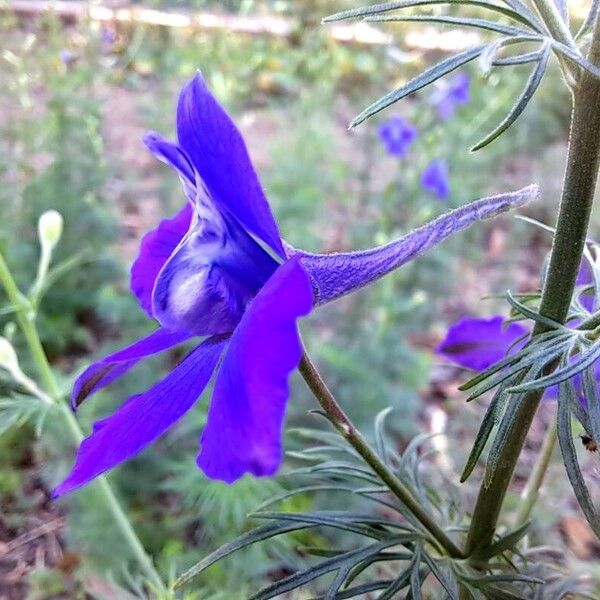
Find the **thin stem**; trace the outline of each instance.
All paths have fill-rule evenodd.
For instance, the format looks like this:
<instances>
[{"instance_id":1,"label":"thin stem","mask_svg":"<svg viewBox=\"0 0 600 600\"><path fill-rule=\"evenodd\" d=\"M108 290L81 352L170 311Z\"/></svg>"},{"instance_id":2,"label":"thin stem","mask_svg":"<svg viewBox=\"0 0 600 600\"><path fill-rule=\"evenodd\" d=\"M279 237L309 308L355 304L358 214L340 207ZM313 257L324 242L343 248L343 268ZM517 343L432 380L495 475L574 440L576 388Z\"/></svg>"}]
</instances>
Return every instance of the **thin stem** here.
<instances>
[{"instance_id":1,"label":"thin stem","mask_svg":"<svg viewBox=\"0 0 600 600\"><path fill-rule=\"evenodd\" d=\"M63 400L61 391L55 378L40 340L34 321L34 314L28 301L19 290L4 258L0 252L0 280L12 305L15 309L17 320L24 335L34 362L45 390L59 410L63 418L74 443L78 444L84 439L84 435L75 417ZM99 491L118 528L142 570L160 593L166 593L166 588L151 559L144 548L106 478L102 476L94 483Z\"/></svg>"},{"instance_id":2,"label":"thin stem","mask_svg":"<svg viewBox=\"0 0 600 600\"><path fill-rule=\"evenodd\" d=\"M409 488L390 470L376 453L369 445L347 416L330 391L305 351L299 367L300 372L317 400L336 429L342 436L372 468L395 496L410 510L413 515L447 553L452 558L465 558L465 554L447 535L443 530L427 512L413 495Z\"/></svg>"},{"instance_id":3,"label":"thin stem","mask_svg":"<svg viewBox=\"0 0 600 600\"><path fill-rule=\"evenodd\" d=\"M528 519L532 510L536 503L539 496L539 491L550 463L557 439L557 422L555 416L552 423L546 433L539 455L521 496L521 501L515 522L515 528L522 526Z\"/></svg>"},{"instance_id":4,"label":"thin stem","mask_svg":"<svg viewBox=\"0 0 600 600\"><path fill-rule=\"evenodd\" d=\"M568 312L582 258L600 163L600 80L583 71L574 90L568 156L561 200L549 267L540 305L540 314L563 324ZM470 555L475 549L487 546L492 540L503 501L523 445L541 399L541 393L532 393L522 400L518 408L510 416L508 435L487 485L481 487L474 511L467 542L467 551ZM596 25L588 58L593 64L600 64L600 20ZM542 334L546 328L537 322L532 335Z\"/></svg>"}]
</instances>

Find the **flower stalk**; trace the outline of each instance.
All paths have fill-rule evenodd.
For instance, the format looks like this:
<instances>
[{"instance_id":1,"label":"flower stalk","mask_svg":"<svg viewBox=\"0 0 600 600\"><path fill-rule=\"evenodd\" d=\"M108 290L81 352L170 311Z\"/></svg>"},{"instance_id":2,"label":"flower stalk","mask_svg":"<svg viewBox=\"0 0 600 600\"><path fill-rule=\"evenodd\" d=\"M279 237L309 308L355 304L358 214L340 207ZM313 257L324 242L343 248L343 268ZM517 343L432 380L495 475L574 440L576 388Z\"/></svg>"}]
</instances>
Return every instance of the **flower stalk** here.
<instances>
[{"instance_id":1,"label":"flower stalk","mask_svg":"<svg viewBox=\"0 0 600 600\"><path fill-rule=\"evenodd\" d=\"M544 316L564 324L570 304L583 253L600 163L600 81L587 72L581 71L572 91L573 101L567 161L560 206L547 277L544 286L539 312ZM481 487L474 511L467 542L467 553L471 554L477 549L485 547L492 541L500 511L518 458L541 399L541 392L535 392L526 396L517 409L505 418L510 419L508 435L488 484ZM588 58L594 64L600 64L600 20L596 22ZM539 321L533 329L533 336L543 333L546 329Z\"/></svg>"},{"instance_id":2,"label":"flower stalk","mask_svg":"<svg viewBox=\"0 0 600 600\"><path fill-rule=\"evenodd\" d=\"M545 435L541 449L533 469L529 478L521 495L521 501L515 522L515 528L518 528L527 522L532 510L536 503L539 496L539 491L550 463L557 439L557 421L555 416Z\"/></svg>"},{"instance_id":3,"label":"flower stalk","mask_svg":"<svg viewBox=\"0 0 600 600\"><path fill-rule=\"evenodd\" d=\"M423 508L421 504L413 495L409 488L391 471L358 431L330 391L305 351L298 369L330 421L343 438L351 445L389 488L392 493L409 509L412 514L437 543L450 557L458 559L465 558L465 554L448 536L429 514Z\"/></svg>"},{"instance_id":4,"label":"flower stalk","mask_svg":"<svg viewBox=\"0 0 600 600\"><path fill-rule=\"evenodd\" d=\"M26 340L28 347L46 393L59 411L62 417L73 442L78 446L84 438L84 434L70 409L63 400L63 396L57 383L40 340L35 324L35 316L29 301L19 290L7 264L0 252L0 282L4 288L9 300L15 309L16 318ZM146 552L134 529L106 478L102 476L96 481L97 489L114 519L114 521L142 570L157 591L164 595L167 590L150 557Z\"/></svg>"}]
</instances>

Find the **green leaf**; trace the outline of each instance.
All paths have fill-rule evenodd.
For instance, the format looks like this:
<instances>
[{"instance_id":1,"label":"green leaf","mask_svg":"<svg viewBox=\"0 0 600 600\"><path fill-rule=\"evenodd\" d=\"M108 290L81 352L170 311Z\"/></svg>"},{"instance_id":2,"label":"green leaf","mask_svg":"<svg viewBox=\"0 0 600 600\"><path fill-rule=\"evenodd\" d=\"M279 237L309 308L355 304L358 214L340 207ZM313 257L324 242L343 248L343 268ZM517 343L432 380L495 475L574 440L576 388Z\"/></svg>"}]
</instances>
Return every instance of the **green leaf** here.
<instances>
[{"instance_id":1,"label":"green leaf","mask_svg":"<svg viewBox=\"0 0 600 600\"><path fill-rule=\"evenodd\" d=\"M596 440L600 440L600 400L598 396L598 386L594 367L593 366L584 370L582 374L582 385L584 396L587 402L587 413L591 429L588 433Z\"/></svg>"},{"instance_id":2,"label":"green leaf","mask_svg":"<svg viewBox=\"0 0 600 600\"><path fill-rule=\"evenodd\" d=\"M343 600L360 596L362 597L365 594L383 589L390 585L391 580L380 580L380 581L363 584L350 588L338 593L336 596L336 600ZM310 600L324 600L324 596L318 596L320 597L313 598Z\"/></svg>"},{"instance_id":3,"label":"green leaf","mask_svg":"<svg viewBox=\"0 0 600 600\"><path fill-rule=\"evenodd\" d=\"M385 422L390 413L394 410L393 407L389 407L377 413L374 423L374 433L375 445L377 453L383 461L384 463L388 464L387 452L386 451L385 428Z\"/></svg>"},{"instance_id":4,"label":"green leaf","mask_svg":"<svg viewBox=\"0 0 600 600\"><path fill-rule=\"evenodd\" d=\"M459 600L459 597L456 583L449 578L443 571L434 558L426 552L423 552L423 557L424 561L429 567L434 576L442 586L448 595L449 600Z\"/></svg>"},{"instance_id":5,"label":"green leaf","mask_svg":"<svg viewBox=\"0 0 600 600\"><path fill-rule=\"evenodd\" d=\"M486 46L480 45L471 48L442 61L434 66L426 70L411 80L405 85L386 95L375 102L353 119L350 125L351 129L375 114L381 111L405 97L419 90L478 57Z\"/></svg>"},{"instance_id":6,"label":"green leaf","mask_svg":"<svg viewBox=\"0 0 600 600\"><path fill-rule=\"evenodd\" d=\"M554 347L560 338L567 339L567 336L562 336L559 332L551 331L537 336L524 348L518 352L510 355L494 364L490 367L469 380L457 388L461 391L468 391L487 379L492 375L517 362L526 357L530 356L533 351L537 352L536 357L540 357L550 347Z\"/></svg>"},{"instance_id":7,"label":"green leaf","mask_svg":"<svg viewBox=\"0 0 600 600\"><path fill-rule=\"evenodd\" d=\"M578 502L585 516L596 535L600 538L600 516L593 503L581 471L572 435L570 403L568 400L571 395L576 397L571 380L560 384L560 391L558 401L557 424L557 430L560 447L568 477Z\"/></svg>"},{"instance_id":8,"label":"green leaf","mask_svg":"<svg viewBox=\"0 0 600 600\"><path fill-rule=\"evenodd\" d=\"M417 545L415 549L415 555L414 553L410 577L410 590L413 600L422 600L421 587L420 567L422 550L422 546Z\"/></svg>"},{"instance_id":9,"label":"green leaf","mask_svg":"<svg viewBox=\"0 0 600 600\"><path fill-rule=\"evenodd\" d=\"M579 50L575 50L553 39L548 38L554 50L561 54L571 62L581 67L596 78L600 79L600 67L598 67L592 63L579 52Z\"/></svg>"},{"instance_id":10,"label":"green leaf","mask_svg":"<svg viewBox=\"0 0 600 600\"><path fill-rule=\"evenodd\" d=\"M579 30L575 36L575 40L578 40L584 36L588 33L591 32L600 14L600 0L593 0L589 11L586 17Z\"/></svg>"},{"instance_id":11,"label":"green leaf","mask_svg":"<svg viewBox=\"0 0 600 600\"><path fill-rule=\"evenodd\" d=\"M531 523L527 522L515 530L503 536L476 554L477 558L486 559L490 559L508 550L514 550L518 542L524 537L528 530Z\"/></svg>"},{"instance_id":12,"label":"green leaf","mask_svg":"<svg viewBox=\"0 0 600 600\"><path fill-rule=\"evenodd\" d=\"M309 528L315 526L311 524L295 522L280 522L266 525L253 530L225 544L194 565L179 577L177 579L173 585L174 589L179 589L208 568L223 558L239 550L254 544L288 532Z\"/></svg>"},{"instance_id":13,"label":"green leaf","mask_svg":"<svg viewBox=\"0 0 600 600\"><path fill-rule=\"evenodd\" d=\"M348 571L353 565L386 548L398 544L394 539L376 543L360 549L349 551L336 557L321 562L315 566L301 571L290 576L280 581L270 585L251 597L251 600L269 600L280 595L299 588L333 571L339 570ZM326 599L332 600L328 592Z\"/></svg>"},{"instance_id":14,"label":"green leaf","mask_svg":"<svg viewBox=\"0 0 600 600\"><path fill-rule=\"evenodd\" d=\"M488 145L508 129L518 118L522 113L537 90L545 73L547 67L550 54L550 49L549 45L545 45L542 51L539 62L532 71L523 91L512 108L507 115L495 129L471 148L472 153ZM538 320L543 317L538 314Z\"/></svg>"},{"instance_id":15,"label":"green leaf","mask_svg":"<svg viewBox=\"0 0 600 600\"><path fill-rule=\"evenodd\" d=\"M468 458L460 478L461 484L468 479L476 465L485 447L493 429L497 423L506 403L507 397L506 390L510 382L500 386L495 393L485 414Z\"/></svg>"},{"instance_id":16,"label":"green leaf","mask_svg":"<svg viewBox=\"0 0 600 600\"><path fill-rule=\"evenodd\" d=\"M402 0L400 1L390 2L361 7L336 13L327 17L322 20L323 23L365 17L418 6L447 5L474 6L500 13L514 20L518 21L539 32L543 32L543 27L538 23L536 17L527 9L519 12L501 5L483 0Z\"/></svg>"},{"instance_id":17,"label":"green leaf","mask_svg":"<svg viewBox=\"0 0 600 600\"><path fill-rule=\"evenodd\" d=\"M527 30L483 19L440 15L405 15L401 16L377 15L364 18L368 22L430 22L482 29L510 36L529 36L531 35ZM534 36L534 39L541 39L541 36Z\"/></svg>"},{"instance_id":18,"label":"green leaf","mask_svg":"<svg viewBox=\"0 0 600 600\"><path fill-rule=\"evenodd\" d=\"M553 373L530 382L524 383L508 389L509 393L516 394L536 390L541 390L572 378L594 363L600 356L600 342L596 342L587 353L581 354L582 358L570 365L558 369Z\"/></svg>"}]
</instances>

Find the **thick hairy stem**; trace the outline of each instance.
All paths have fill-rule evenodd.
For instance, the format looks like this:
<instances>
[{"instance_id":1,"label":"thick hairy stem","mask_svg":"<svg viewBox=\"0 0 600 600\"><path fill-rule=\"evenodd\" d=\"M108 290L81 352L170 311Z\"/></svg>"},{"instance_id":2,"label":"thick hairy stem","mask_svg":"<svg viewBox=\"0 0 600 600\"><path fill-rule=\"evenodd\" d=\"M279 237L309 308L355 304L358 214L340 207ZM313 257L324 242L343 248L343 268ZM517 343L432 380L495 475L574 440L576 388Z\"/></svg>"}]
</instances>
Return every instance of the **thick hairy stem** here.
<instances>
[{"instance_id":1,"label":"thick hairy stem","mask_svg":"<svg viewBox=\"0 0 600 600\"><path fill-rule=\"evenodd\" d=\"M30 352L45 391L59 410L67 427L67 431L75 444L79 444L84 437L81 429L69 407L65 403L40 340L34 321L34 314L27 299L20 292L2 255L0 253L0 281L5 290L8 297L15 310L18 323L25 337ZM162 593L166 593L166 588L151 559L143 547L123 509L108 482L104 477L100 477L95 484L123 537L140 566L142 570L156 588Z\"/></svg>"},{"instance_id":2,"label":"thick hairy stem","mask_svg":"<svg viewBox=\"0 0 600 600\"><path fill-rule=\"evenodd\" d=\"M596 185L600 160L600 81L586 72L582 72L573 93L573 105L567 162L560 207L548 271L541 300L540 313L558 322L564 322L567 315L582 257ZM475 508L467 542L468 554L489 544L493 537L503 501L524 442L540 401L541 393L532 393L523 400L518 408L510 417L510 430L496 466L487 486L481 487ZM600 20L596 25L588 59L595 64L600 64ZM544 326L537 323L533 335L545 332Z\"/></svg>"},{"instance_id":3,"label":"thick hairy stem","mask_svg":"<svg viewBox=\"0 0 600 600\"><path fill-rule=\"evenodd\" d=\"M412 514L439 545L451 558L464 558L465 554L447 535L443 530L427 512L404 484L385 464L365 440L347 416L330 391L306 353L304 353L299 370L317 400L331 422L342 436L372 468L395 496L409 509Z\"/></svg>"}]
</instances>

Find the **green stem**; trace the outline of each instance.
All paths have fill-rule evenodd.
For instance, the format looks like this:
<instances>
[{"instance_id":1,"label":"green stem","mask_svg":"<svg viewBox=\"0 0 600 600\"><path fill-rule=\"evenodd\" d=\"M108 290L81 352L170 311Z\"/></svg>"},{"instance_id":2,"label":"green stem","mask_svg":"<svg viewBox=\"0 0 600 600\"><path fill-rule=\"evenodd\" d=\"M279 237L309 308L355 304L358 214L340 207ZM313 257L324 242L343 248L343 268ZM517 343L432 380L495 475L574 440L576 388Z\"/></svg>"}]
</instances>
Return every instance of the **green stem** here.
<instances>
[{"instance_id":1,"label":"green stem","mask_svg":"<svg viewBox=\"0 0 600 600\"><path fill-rule=\"evenodd\" d=\"M427 512L413 495L409 488L390 470L376 453L369 445L347 416L330 391L305 351L299 367L300 372L317 400L336 429L342 436L359 454L388 487L395 496L400 500L450 557L457 558L465 558L464 552L451 540L443 530Z\"/></svg>"},{"instance_id":2,"label":"green stem","mask_svg":"<svg viewBox=\"0 0 600 600\"><path fill-rule=\"evenodd\" d=\"M547 431L539 455L521 496L521 501L515 522L515 528L519 528L528 520L532 510L536 503L539 495L539 491L551 460L557 438L557 425L555 416L550 427Z\"/></svg>"},{"instance_id":3,"label":"green stem","mask_svg":"<svg viewBox=\"0 0 600 600\"><path fill-rule=\"evenodd\" d=\"M563 323L567 315L582 257L594 196L600 161L600 82L587 72L582 72L573 91L573 108L570 131L568 156L561 200L549 267L540 304L540 313L556 321ZM488 545L492 540L503 501L524 442L540 402L541 393L532 393L522 400L512 415L504 417L510 420L508 434L493 472L489 474L488 484L481 487L474 511L467 542L467 551L470 555L475 549ZM593 64L600 64L600 20L596 25L588 58ZM533 336L544 332L544 326L537 323L534 328Z\"/></svg>"},{"instance_id":4,"label":"green stem","mask_svg":"<svg viewBox=\"0 0 600 600\"><path fill-rule=\"evenodd\" d=\"M4 258L0 252L0 280L12 305L15 309L18 323L24 335L34 362L45 390L58 408L63 418L74 443L78 445L85 437L74 415L64 401L42 345L34 321L34 314L28 301L19 290ZM160 593L166 593L166 588L151 559L144 548L106 478L102 475L95 483L118 528L142 570Z\"/></svg>"},{"instance_id":5,"label":"green stem","mask_svg":"<svg viewBox=\"0 0 600 600\"><path fill-rule=\"evenodd\" d=\"M532 0L534 5L551 35L558 41L573 49L578 49L572 34L559 11L556 3L552 0Z\"/></svg>"}]
</instances>

